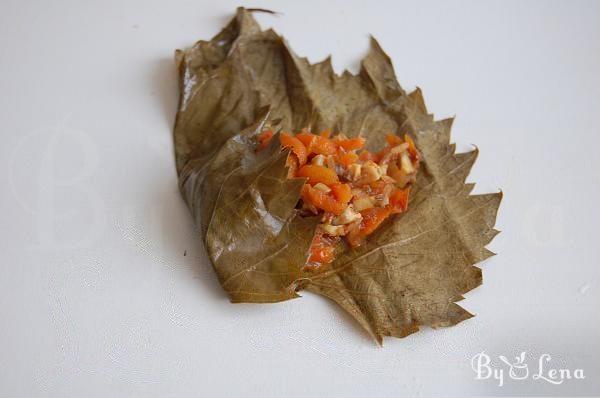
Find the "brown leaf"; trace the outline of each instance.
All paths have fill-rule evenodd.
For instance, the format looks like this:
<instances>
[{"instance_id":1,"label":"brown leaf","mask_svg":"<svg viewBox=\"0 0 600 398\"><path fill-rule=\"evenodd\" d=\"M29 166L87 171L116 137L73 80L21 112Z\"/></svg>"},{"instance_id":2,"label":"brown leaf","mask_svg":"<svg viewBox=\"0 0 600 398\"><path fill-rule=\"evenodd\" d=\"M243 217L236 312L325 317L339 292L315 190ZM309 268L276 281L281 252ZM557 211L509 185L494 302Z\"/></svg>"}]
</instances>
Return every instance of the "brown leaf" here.
<instances>
[{"instance_id":1,"label":"brown leaf","mask_svg":"<svg viewBox=\"0 0 600 398\"><path fill-rule=\"evenodd\" d=\"M481 270L473 265L492 255L485 247L497 232L493 228L501 194L469 195L473 185L464 183L478 151L456 155L450 141L451 120L435 121L427 112L419 89L407 96L397 82L390 59L374 39L358 75L334 73L329 59L313 65L295 55L281 37L271 30L261 31L248 9L239 8L233 21L210 41L200 41L188 50L177 52L181 94L174 135L178 173L183 194L202 230L208 253L221 282L233 301L262 302L278 301L296 297L295 291L302 287L333 299L347 311L380 343L385 335L403 337L417 330L419 325L446 326L458 323L472 315L454 303L466 292L481 284ZM263 154L255 156L252 140L267 123L273 128L297 131L305 127L318 131L328 128L352 136L365 135L370 150L382 146L387 132L410 133L422 153L423 163L412 196L408 212L386 223L358 250L345 249L330 270L317 274L301 274L317 220L297 217L295 209L302 181L286 179L285 154L277 148L277 141Z\"/></svg>"}]
</instances>

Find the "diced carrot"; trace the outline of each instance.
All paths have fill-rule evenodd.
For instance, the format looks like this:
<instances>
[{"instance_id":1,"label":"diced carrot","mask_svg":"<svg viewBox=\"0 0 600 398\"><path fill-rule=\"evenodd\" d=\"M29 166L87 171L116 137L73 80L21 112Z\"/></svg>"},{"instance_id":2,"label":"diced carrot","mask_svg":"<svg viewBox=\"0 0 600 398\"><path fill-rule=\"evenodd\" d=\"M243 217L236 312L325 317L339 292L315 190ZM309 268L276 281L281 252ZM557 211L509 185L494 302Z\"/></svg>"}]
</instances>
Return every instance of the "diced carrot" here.
<instances>
[{"instance_id":1,"label":"diced carrot","mask_svg":"<svg viewBox=\"0 0 600 398\"><path fill-rule=\"evenodd\" d=\"M274 133L270 130L267 130L258 135L257 139L258 139L259 144L257 150L261 150L267 147Z\"/></svg>"},{"instance_id":2,"label":"diced carrot","mask_svg":"<svg viewBox=\"0 0 600 398\"><path fill-rule=\"evenodd\" d=\"M364 161L373 160L374 158L373 154L367 150L363 150L359 155L359 159L362 161Z\"/></svg>"},{"instance_id":3,"label":"diced carrot","mask_svg":"<svg viewBox=\"0 0 600 398\"><path fill-rule=\"evenodd\" d=\"M313 145L312 152L317 154L328 155L332 155L336 153L336 145L328 138L321 136L315 136L315 141Z\"/></svg>"},{"instance_id":4,"label":"diced carrot","mask_svg":"<svg viewBox=\"0 0 600 398\"><path fill-rule=\"evenodd\" d=\"M307 160L307 153L306 148L302 142L297 138L289 134L285 133L281 133L280 140L282 147L291 149L293 154L297 156L299 165L304 165Z\"/></svg>"},{"instance_id":5,"label":"diced carrot","mask_svg":"<svg viewBox=\"0 0 600 398\"><path fill-rule=\"evenodd\" d=\"M406 187L408 188L394 190L390 196L390 202L394 209L394 212L402 212L407 210L408 204L408 200L410 191L410 187Z\"/></svg>"},{"instance_id":6,"label":"diced carrot","mask_svg":"<svg viewBox=\"0 0 600 398\"><path fill-rule=\"evenodd\" d=\"M311 263L316 263L321 265L328 264L332 262L334 257L334 246L329 246L320 245L311 247L311 254L308 261Z\"/></svg>"},{"instance_id":7,"label":"diced carrot","mask_svg":"<svg viewBox=\"0 0 600 398\"><path fill-rule=\"evenodd\" d=\"M353 138L341 140L337 141L337 145L343 148L348 151L362 148L365 144L366 141L364 137L355 137L357 138Z\"/></svg>"},{"instance_id":8,"label":"diced carrot","mask_svg":"<svg viewBox=\"0 0 600 398\"><path fill-rule=\"evenodd\" d=\"M347 206L348 205L339 201L331 195L320 190L313 188L309 184L305 184L302 191L302 199L306 202L318 208L336 215L340 215Z\"/></svg>"},{"instance_id":9,"label":"diced carrot","mask_svg":"<svg viewBox=\"0 0 600 398\"><path fill-rule=\"evenodd\" d=\"M363 218L361 222L360 229L360 235L365 236L370 234L375 231L380 224L392 213L392 209L389 205L385 207L374 207L366 209L360 212Z\"/></svg>"},{"instance_id":10,"label":"diced carrot","mask_svg":"<svg viewBox=\"0 0 600 398\"><path fill-rule=\"evenodd\" d=\"M386 140L390 147L391 146L395 146L400 145L404 142L400 136L393 134L392 135L391 133L386 135Z\"/></svg>"},{"instance_id":11,"label":"diced carrot","mask_svg":"<svg viewBox=\"0 0 600 398\"><path fill-rule=\"evenodd\" d=\"M327 240L323 239L321 234L317 234L313 240L310 248L310 252L309 263L315 263L320 265L327 264L332 262L334 258L334 252L335 248L333 244Z\"/></svg>"},{"instance_id":12,"label":"diced carrot","mask_svg":"<svg viewBox=\"0 0 600 398\"><path fill-rule=\"evenodd\" d=\"M314 185L318 183L322 183L328 186L338 183L339 179L335 171L324 166L320 166L307 164L303 166L299 169L297 173L297 177L308 178L308 184Z\"/></svg>"},{"instance_id":13,"label":"diced carrot","mask_svg":"<svg viewBox=\"0 0 600 398\"><path fill-rule=\"evenodd\" d=\"M386 146L381 150L373 155L373 159L372 160L377 163L379 163L382 159L391 149L391 147L390 146Z\"/></svg>"},{"instance_id":14,"label":"diced carrot","mask_svg":"<svg viewBox=\"0 0 600 398\"><path fill-rule=\"evenodd\" d=\"M348 167L359 159L359 156L355 154L357 153L352 152L348 152L340 153L341 151L337 153L337 159L336 159L338 163L345 167Z\"/></svg>"},{"instance_id":15,"label":"diced carrot","mask_svg":"<svg viewBox=\"0 0 600 398\"><path fill-rule=\"evenodd\" d=\"M358 247L364 242L365 238L376 230L387 218L391 214L393 209L390 205L385 207L374 207L366 209L360 212L363 218L358 227L355 226L348 229L348 232L345 237L348 243L353 247Z\"/></svg>"},{"instance_id":16,"label":"diced carrot","mask_svg":"<svg viewBox=\"0 0 600 398\"><path fill-rule=\"evenodd\" d=\"M410 191L410 185L403 189L394 188L395 181L386 176L372 182L368 178L352 182L341 182L337 173L342 171L340 166L347 168L359 161L364 162L370 161L378 163L396 146L406 143L413 164L418 168L420 155L412 139L406 134L404 138L390 133L386 136L387 145L380 151L374 154L365 149L357 153L365 144L365 138L346 138L342 133L331 139L328 129L317 135L305 129L294 136L283 132L280 139L282 147L291 149L291 154L286 161L289 178L305 178L308 182L302 187L301 197L306 207L322 215L321 223L330 223L347 209L351 200L369 200L370 206L357 205L356 209L360 211L362 218L344 226L343 234L334 238L318 231L311 245L307 267L317 267L335 260L335 245L342 237L354 248L364 243L367 236L373 233L390 215L407 211ZM273 134L270 130L259 134L258 140L261 147L266 147ZM309 161L317 155L325 155L326 162L321 158L313 165ZM388 205L382 208L378 201L385 196L389 199ZM397 165L393 163L388 165L388 171ZM322 186L313 187L317 184L325 184L329 189Z\"/></svg>"},{"instance_id":17,"label":"diced carrot","mask_svg":"<svg viewBox=\"0 0 600 398\"><path fill-rule=\"evenodd\" d=\"M418 160L419 158L419 153L416 148L415 144L411 137L407 134L406 133L404 137L405 141L409 144L409 146L408 150L410 155L413 160Z\"/></svg>"},{"instance_id":18,"label":"diced carrot","mask_svg":"<svg viewBox=\"0 0 600 398\"><path fill-rule=\"evenodd\" d=\"M322 132L321 135L316 135L306 132L301 132L296 135L296 138L302 142L307 150L307 155L313 154L332 155L336 153L336 145L326 136Z\"/></svg>"},{"instance_id":19,"label":"diced carrot","mask_svg":"<svg viewBox=\"0 0 600 398\"><path fill-rule=\"evenodd\" d=\"M370 192L370 193L375 194L379 194L383 193L384 189L387 184L383 181L382 180L378 180L368 184Z\"/></svg>"},{"instance_id":20,"label":"diced carrot","mask_svg":"<svg viewBox=\"0 0 600 398\"><path fill-rule=\"evenodd\" d=\"M313 134L307 132L303 132L296 134L296 138L300 140L303 143L307 150L307 154L310 154L314 145L317 136Z\"/></svg>"},{"instance_id":21,"label":"diced carrot","mask_svg":"<svg viewBox=\"0 0 600 398\"><path fill-rule=\"evenodd\" d=\"M333 194L337 200L345 204L349 202L352 198L352 193L350 185L341 183L339 184L334 184L330 187L332 191Z\"/></svg>"},{"instance_id":22,"label":"diced carrot","mask_svg":"<svg viewBox=\"0 0 600 398\"><path fill-rule=\"evenodd\" d=\"M329 138L331 135L331 131L328 129L326 129L322 131L319 135L321 137L325 138Z\"/></svg>"}]
</instances>

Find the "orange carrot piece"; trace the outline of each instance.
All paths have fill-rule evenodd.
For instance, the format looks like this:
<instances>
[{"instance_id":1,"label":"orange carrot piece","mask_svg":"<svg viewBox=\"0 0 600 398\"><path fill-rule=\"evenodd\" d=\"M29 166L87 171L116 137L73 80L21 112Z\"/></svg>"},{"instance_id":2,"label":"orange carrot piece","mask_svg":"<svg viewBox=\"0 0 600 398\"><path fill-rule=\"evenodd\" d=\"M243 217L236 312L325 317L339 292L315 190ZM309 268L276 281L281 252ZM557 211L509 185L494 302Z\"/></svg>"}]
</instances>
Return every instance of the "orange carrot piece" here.
<instances>
[{"instance_id":1,"label":"orange carrot piece","mask_svg":"<svg viewBox=\"0 0 600 398\"><path fill-rule=\"evenodd\" d=\"M297 173L297 177L308 178L308 184L314 185L318 183L322 183L328 186L338 183L339 179L335 171L324 166L320 166L307 164L303 166L299 169Z\"/></svg>"},{"instance_id":2,"label":"orange carrot piece","mask_svg":"<svg viewBox=\"0 0 600 398\"><path fill-rule=\"evenodd\" d=\"M267 147L270 141L274 134L272 130L267 130L258 135L257 139L258 139L259 144L257 150L261 150Z\"/></svg>"},{"instance_id":3,"label":"orange carrot piece","mask_svg":"<svg viewBox=\"0 0 600 398\"><path fill-rule=\"evenodd\" d=\"M408 188L394 190L390 196L390 202L394 208L394 212L402 212L407 210L408 204L409 195L410 191L410 187L406 187Z\"/></svg>"},{"instance_id":4,"label":"orange carrot piece","mask_svg":"<svg viewBox=\"0 0 600 398\"><path fill-rule=\"evenodd\" d=\"M417 150L414 142L411 137L406 134L404 136L405 141L409 144L409 146L408 150L410 155L413 160L418 160L419 158L419 154Z\"/></svg>"},{"instance_id":5,"label":"orange carrot piece","mask_svg":"<svg viewBox=\"0 0 600 398\"><path fill-rule=\"evenodd\" d=\"M345 153L338 153L337 158L337 163L338 163L345 167L348 167L359 159L359 156L355 154L357 153L352 152L349 152Z\"/></svg>"},{"instance_id":6,"label":"orange carrot piece","mask_svg":"<svg viewBox=\"0 0 600 398\"><path fill-rule=\"evenodd\" d=\"M396 146L401 144L404 142L400 136L393 134L392 135L391 133L386 135L386 140L390 147L391 146Z\"/></svg>"},{"instance_id":7,"label":"orange carrot piece","mask_svg":"<svg viewBox=\"0 0 600 398\"><path fill-rule=\"evenodd\" d=\"M372 160L377 163L379 163L386 154L390 151L392 147L388 146L386 146L378 152L374 154L373 153L373 158Z\"/></svg>"},{"instance_id":8,"label":"orange carrot piece","mask_svg":"<svg viewBox=\"0 0 600 398\"><path fill-rule=\"evenodd\" d=\"M386 185L387 185L384 181L380 180L376 181L375 181L368 184L369 190L371 194L382 194Z\"/></svg>"},{"instance_id":9,"label":"orange carrot piece","mask_svg":"<svg viewBox=\"0 0 600 398\"><path fill-rule=\"evenodd\" d=\"M297 138L289 134L285 133L281 133L280 138L280 142L283 148L291 148L293 154L297 156L299 165L304 165L307 160L307 153L306 148L302 142Z\"/></svg>"},{"instance_id":10,"label":"orange carrot piece","mask_svg":"<svg viewBox=\"0 0 600 398\"><path fill-rule=\"evenodd\" d=\"M347 204L352 198L352 193L350 185L341 183L339 184L334 184L330 187L332 191L333 194L337 200L345 204Z\"/></svg>"},{"instance_id":11,"label":"orange carrot piece","mask_svg":"<svg viewBox=\"0 0 600 398\"><path fill-rule=\"evenodd\" d=\"M304 132L299 133L295 137L302 142L307 149L307 155L313 154L332 155L336 153L336 145L323 133L320 135L315 135L310 133Z\"/></svg>"},{"instance_id":12,"label":"orange carrot piece","mask_svg":"<svg viewBox=\"0 0 600 398\"><path fill-rule=\"evenodd\" d=\"M366 161L370 160L373 161L374 159L374 155L370 152L367 150L363 150L359 155L359 159L362 161Z\"/></svg>"},{"instance_id":13,"label":"orange carrot piece","mask_svg":"<svg viewBox=\"0 0 600 398\"><path fill-rule=\"evenodd\" d=\"M392 213L392 209L389 205L385 207L373 207L364 210L360 212L363 217L360 228L360 235L367 236L376 230L383 221Z\"/></svg>"},{"instance_id":14,"label":"orange carrot piece","mask_svg":"<svg viewBox=\"0 0 600 398\"><path fill-rule=\"evenodd\" d=\"M375 207L364 210L360 212L363 218L358 227L355 226L348 229L348 232L345 236L347 242L353 247L358 247L364 242L366 237L375 231L392 212L393 210L391 206L387 206L385 207Z\"/></svg>"},{"instance_id":15,"label":"orange carrot piece","mask_svg":"<svg viewBox=\"0 0 600 398\"><path fill-rule=\"evenodd\" d=\"M311 154L313 146L316 141L316 136L313 134L306 132L302 132L297 134L296 133L296 138L300 140L303 143L307 150L307 154Z\"/></svg>"},{"instance_id":16,"label":"orange carrot piece","mask_svg":"<svg viewBox=\"0 0 600 398\"><path fill-rule=\"evenodd\" d=\"M304 201L318 208L336 215L340 215L347 206L347 205L337 200L331 195L320 190L313 188L309 184L305 184L301 194Z\"/></svg>"},{"instance_id":17,"label":"orange carrot piece","mask_svg":"<svg viewBox=\"0 0 600 398\"><path fill-rule=\"evenodd\" d=\"M364 137L355 137L357 138L353 138L337 141L337 145L343 148L348 151L353 150L360 149L364 146L366 141Z\"/></svg>"},{"instance_id":18,"label":"orange carrot piece","mask_svg":"<svg viewBox=\"0 0 600 398\"><path fill-rule=\"evenodd\" d=\"M315 136L315 141L313 147L311 151L317 154L328 155L332 155L336 153L336 145L328 138L321 136Z\"/></svg>"},{"instance_id":19,"label":"orange carrot piece","mask_svg":"<svg viewBox=\"0 0 600 398\"><path fill-rule=\"evenodd\" d=\"M319 265L327 264L332 262L334 258L334 253L335 247L328 241L323 239L321 234L317 234L313 240L310 249L310 256L308 261L311 263L321 264Z\"/></svg>"}]
</instances>

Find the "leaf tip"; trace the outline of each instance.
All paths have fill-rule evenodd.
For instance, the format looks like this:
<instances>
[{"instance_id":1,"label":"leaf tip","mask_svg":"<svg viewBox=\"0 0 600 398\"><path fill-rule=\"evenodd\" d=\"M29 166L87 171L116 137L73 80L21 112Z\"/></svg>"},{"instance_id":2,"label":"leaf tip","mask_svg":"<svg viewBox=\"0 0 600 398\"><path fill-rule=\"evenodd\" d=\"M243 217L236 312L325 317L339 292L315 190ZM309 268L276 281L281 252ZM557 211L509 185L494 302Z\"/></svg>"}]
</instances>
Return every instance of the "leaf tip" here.
<instances>
[{"instance_id":1,"label":"leaf tip","mask_svg":"<svg viewBox=\"0 0 600 398\"><path fill-rule=\"evenodd\" d=\"M408 96L411 100L415 102L415 104L420 111L425 114L427 114L427 110L421 88L418 85L412 92L408 94Z\"/></svg>"},{"instance_id":2,"label":"leaf tip","mask_svg":"<svg viewBox=\"0 0 600 398\"><path fill-rule=\"evenodd\" d=\"M504 195L504 193L502 189L500 188L498 188L497 196L498 194L501 201L502 200Z\"/></svg>"},{"instance_id":3,"label":"leaf tip","mask_svg":"<svg viewBox=\"0 0 600 398\"><path fill-rule=\"evenodd\" d=\"M245 8L241 6L237 8L238 13L239 12L247 12L251 13L253 12L266 13L274 15L283 15L283 13L267 9L259 8Z\"/></svg>"}]
</instances>

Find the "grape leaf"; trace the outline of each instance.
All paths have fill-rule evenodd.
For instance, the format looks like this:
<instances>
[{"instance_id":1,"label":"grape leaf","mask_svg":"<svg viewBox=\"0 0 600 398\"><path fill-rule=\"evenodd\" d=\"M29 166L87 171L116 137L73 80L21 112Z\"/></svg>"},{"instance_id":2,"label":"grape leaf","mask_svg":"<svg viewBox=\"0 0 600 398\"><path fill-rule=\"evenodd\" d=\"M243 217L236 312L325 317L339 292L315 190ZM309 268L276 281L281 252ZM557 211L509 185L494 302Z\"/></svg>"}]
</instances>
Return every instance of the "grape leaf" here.
<instances>
[{"instance_id":1,"label":"grape leaf","mask_svg":"<svg viewBox=\"0 0 600 398\"><path fill-rule=\"evenodd\" d=\"M492 255L485 247L497 233L493 226L502 194L470 195L473 185L464 182L477 156L477 150L458 155L450 141L451 119L437 121L427 112L420 89L407 95L397 82L391 61L374 38L357 76L346 71L341 75L334 74L329 58L315 65L295 55L284 40L272 30L261 31L250 10L239 8L234 19L210 41L199 41L189 49L175 53L180 74L180 103L174 133L177 167L182 193L202 231L207 251L223 286L233 301L272 302L297 297L297 290L304 289L329 297L350 313L375 340L381 343L383 336L403 337L418 330L420 324L435 327L452 325L473 316L456 304L464 293L481 284L481 270L473 265ZM357 251L345 247L330 269L317 273L302 272L316 220L299 218L294 210L303 181L286 179L285 154L273 145L264 154L254 155L252 140L265 125L294 132L306 127L317 131L328 129L366 138L370 150L382 146L386 133L411 134L422 154L423 163L411 196L409 210L385 223Z\"/></svg>"}]
</instances>

